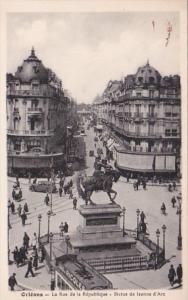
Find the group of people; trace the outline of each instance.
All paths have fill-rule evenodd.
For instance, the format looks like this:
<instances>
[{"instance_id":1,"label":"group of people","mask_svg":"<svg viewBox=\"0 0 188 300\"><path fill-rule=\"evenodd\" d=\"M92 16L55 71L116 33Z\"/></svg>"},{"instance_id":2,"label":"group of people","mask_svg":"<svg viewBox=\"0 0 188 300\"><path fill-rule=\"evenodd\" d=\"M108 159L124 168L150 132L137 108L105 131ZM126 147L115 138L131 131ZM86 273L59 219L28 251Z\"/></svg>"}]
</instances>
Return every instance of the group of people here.
<instances>
[{"instance_id":1,"label":"group of people","mask_svg":"<svg viewBox=\"0 0 188 300\"><path fill-rule=\"evenodd\" d=\"M140 185L142 185L143 189L146 190L146 188L147 184L145 179L137 179L133 184L134 191L138 191Z\"/></svg>"},{"instance_id":2,"label":"group of people","mask_svg":"<svg viewBox=\"0 0 188 300\"><path fill-rule=\"evenodd\" d=\"M67 222L63 223L62 221L59 227L60 231L60 236L65 236L63 235L68 233L69 226Z\"/></svg>"},{"instance_id":3,"label":"group of people","mask_svg":"<svg viewBox=\"0 0 188 300\"><path fill-rule=\"evenodd\" d=\"M169 270L168 277L171 287L172 286L176 283L180 285L181 285L182 281L183 273L182 266L183 265L179 264L175 272L175 269L173 265L171 265ZM176 277L177 275L177 279Z\"/></svg>"}]
</instances>

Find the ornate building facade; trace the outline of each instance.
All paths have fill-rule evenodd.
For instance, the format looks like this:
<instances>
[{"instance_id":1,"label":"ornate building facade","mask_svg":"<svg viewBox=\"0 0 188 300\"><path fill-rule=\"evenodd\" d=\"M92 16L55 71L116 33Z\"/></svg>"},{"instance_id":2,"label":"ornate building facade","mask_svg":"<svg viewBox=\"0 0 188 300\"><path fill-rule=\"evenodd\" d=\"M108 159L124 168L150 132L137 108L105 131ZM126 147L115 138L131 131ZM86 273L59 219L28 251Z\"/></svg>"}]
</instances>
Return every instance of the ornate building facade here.
<instances>
[{"instance_id":1,"label":"ornate building facade","mask_svg":"<svg viewBox=\"0 0 188 300\"><path fill-rule=\"evenodd\" d=\"M58 147L58 141L62 136L65 141L66 137L67 119L69 105L69 99L65 97L63 92L62 83L51 69L46 68L36 55L33 48L28 58L24 60L21 66L19 66L15 74L7 74L7 139L8 161L8 171L10 174L24 169L27 163L27 168L33 170L43 168L48 168L52 160L61 162L64 150L64 145L61 140L61 147ZM61 135L61 137L57 136L57 133Z\"/></svg>"},{"instance_id":2,"label":"ornate building facade","mask_svg":"<svg viewBox=\"0 0 188 300\"><path fill-rule=\"evenodd\" d=\"M178 172L180 167L181 123L181 95L180 78L178 75L162 77L156 69L154 69L147 61L147 64L138 68L136 74L126 76L123 81L110 81L100 100L94 103L94 113L98 118L99 122L106 124L107 128L121 141L119 146L116 145L116 151L115 158L118 167L126 172L148 173L163 174L169 173L174 174Z\"/></svg>"}]
</instances>

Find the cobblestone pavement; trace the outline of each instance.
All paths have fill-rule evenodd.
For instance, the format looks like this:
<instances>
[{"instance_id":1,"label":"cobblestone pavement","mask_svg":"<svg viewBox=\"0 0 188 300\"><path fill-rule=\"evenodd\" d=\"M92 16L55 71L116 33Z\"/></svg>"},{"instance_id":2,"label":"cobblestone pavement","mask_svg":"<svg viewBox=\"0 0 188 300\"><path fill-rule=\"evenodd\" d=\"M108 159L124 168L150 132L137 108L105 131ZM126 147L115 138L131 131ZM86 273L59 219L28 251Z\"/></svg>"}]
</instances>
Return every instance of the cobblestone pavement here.
<instances>
[{"instance_id":1,"label":"cobblestone pavement","mask_svg":"<svg viewBox=\"0 0 188 300\"><path fill-rule=\"evenodd\" d=\"M159 228L160 232L160 244L162 247L162 230L161 228L164 223L167 227L166 234L166 256L168 263L159 270L142 271L111 274L105 275L112 281L114 288L123 289L147 289L164 288L169 287L169 284L167 275L170 264L174 264L175 268L181 261L181 251L177 251L178 221L178 216L176 213L177 209L171 207L171 197L179 192L179 188L174 192L168 192L167 187L155 186L148 186L146 191L141 188L134 192L132 184L126 183L124 178L120 177L119 181L112 186L118 193L115 201L126 208L125 225L126 229L135 229L137 220L136 213L137 208L144 211L146 219L150 239L156 242L156 229ZM21 180L21 185L23 192L23 200L19 203L15 202L16 208L19 204L23 205L26 200L29 207L28 219L25 226L22 226L21 221L17 214L10 216L10 221L12 228L9 232L10 248L12 252L16 245L21 246L24 232L27 232L31 239L34 232L38 233L38 215L42 214L41 227L41 235L47 234L47 213L49 209L44 203L45 194L41 193L37 193L29 191L28 180ZM74 232L80 221L80 217L78 211L73 209L72 201L68 195L61 197L57 194L53 194L53 210L54 214L51 218L50 223L50 231L55 232L59 232L59 224L66 221L69 225L69 233ZM35 279L31 277L24 279L25 267L16 268L14 264L9 267L10 274L14 271L17 273L17 278L19 282L34 289L49 289L50 276L42 264ZM93 169L94 157L88 157L89 150L97 151L94 145L94 134L93 129L90 129L85 136L87 153L86 162L87 166L86 171L88 175L92 175ZM97 192L92 195L92 200L97 203L110 203L107 194L103 192ZM78 196L75 183L76 173L73 177L74 186L73 189L73 194L77 196L78 200L78 205L85 203ZM165 216L160 213L160 208L163 201L167 209L167 215ZM11 197L12 187L14 179L9 177L8 185L10 199ZM102 147L101 142L96 145ZM66 180L70 180L71 177L67 177Z\"/></svg>"}]
</instances>

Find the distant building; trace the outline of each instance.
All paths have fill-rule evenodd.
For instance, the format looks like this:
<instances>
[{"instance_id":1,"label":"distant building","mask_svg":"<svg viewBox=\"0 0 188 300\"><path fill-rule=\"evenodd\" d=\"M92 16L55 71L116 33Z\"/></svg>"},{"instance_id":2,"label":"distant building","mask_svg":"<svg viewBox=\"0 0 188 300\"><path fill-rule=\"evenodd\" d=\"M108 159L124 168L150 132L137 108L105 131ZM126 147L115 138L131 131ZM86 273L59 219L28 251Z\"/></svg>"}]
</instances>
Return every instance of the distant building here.
<instances>
[{"instance_id":1,"label":"distant building","mask_svg":"<svg viewBox=\"0 0 188 300\"><path fill-rule=\"evenodd\" d=\"M7 139L8 161L8 173L13 174L18 173L24 175L26 166L30 172L47 170L52 163L54 168L62 164L65 147L67 120L69 105L69 100L64 94L61 81L54 72L43 65L42 61L37 58L33 48L28 58L24 60L21 66L19 66L15 74L7 74Z\"/></svg>"},{"instance_id":2,"label":"distant building","mask_svg":"<svg viewBox=\"0 0 188 300\"><path fill-rule=\"evenodd\" d=\"M154 69L147 61L147 64L138 68L136 74L127 76L121 81L110 81L101 98L94 102L93 107L93 111L99 122L104 123L114 137L110 148L112 148L113 141L116 146L114 158L119 168L126 173L144 173L156 175L178 174L180 167L181 127L181 93L180 78L178 75L162 77L156 69ZM120 147L116 144L118 140Z\"/></svg>"}]
</instances>

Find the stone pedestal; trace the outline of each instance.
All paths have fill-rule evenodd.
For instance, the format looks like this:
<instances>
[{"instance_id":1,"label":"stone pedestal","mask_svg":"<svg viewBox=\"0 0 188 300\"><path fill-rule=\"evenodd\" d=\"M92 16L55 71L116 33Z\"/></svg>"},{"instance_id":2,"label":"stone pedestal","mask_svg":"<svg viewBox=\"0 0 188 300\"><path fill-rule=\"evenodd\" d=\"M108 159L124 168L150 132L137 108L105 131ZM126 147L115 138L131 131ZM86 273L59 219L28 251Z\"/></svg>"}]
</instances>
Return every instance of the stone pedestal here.
<instances>
[{"instance_id":1,"label":"stone pedestal","mask_svg":"<svg viewBox=\"0 0 188 300\"><path fill-rule=\"evenodd\" d=\"M79 207L79 212L82 217L82 222L77 228L77 232L72 236L70 241L75 253L87 252L100 251L104 251L108 250L115 251L128 249L135 248L136 242L134 239L125 235L123 238L123 232L120 226L120 219L122 211L121 207L116 204L98 204L96 205L83 205Z\"/></svg>"}]
</instances>

